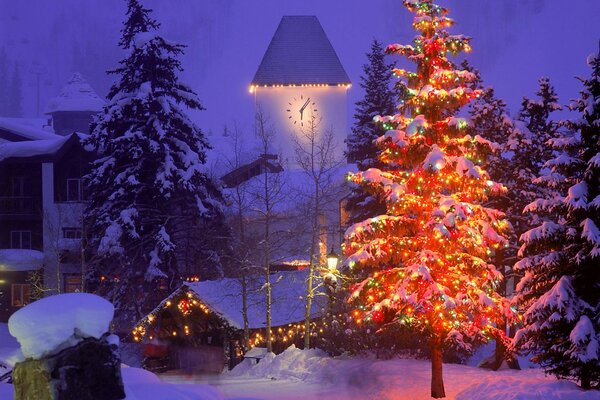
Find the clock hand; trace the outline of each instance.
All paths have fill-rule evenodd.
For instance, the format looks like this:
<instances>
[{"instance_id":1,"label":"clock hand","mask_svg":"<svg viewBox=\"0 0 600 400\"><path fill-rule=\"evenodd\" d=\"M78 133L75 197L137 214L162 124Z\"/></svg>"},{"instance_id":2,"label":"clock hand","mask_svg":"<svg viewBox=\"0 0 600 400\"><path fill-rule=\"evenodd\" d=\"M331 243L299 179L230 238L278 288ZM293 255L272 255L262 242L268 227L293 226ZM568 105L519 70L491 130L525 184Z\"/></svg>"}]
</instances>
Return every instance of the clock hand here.
<instances>
[{"instance_id":1,"label":"clock hand","mask_svg":"<svg viewBox=\"0 0 600 400\"><path fill-rule=\"evenodd\" d=\"M310 99L309 97L300 109L301 119L302 121L303 117L303 113L305 109L309 104L310 103Z\"/></svg>"}]
</instances>

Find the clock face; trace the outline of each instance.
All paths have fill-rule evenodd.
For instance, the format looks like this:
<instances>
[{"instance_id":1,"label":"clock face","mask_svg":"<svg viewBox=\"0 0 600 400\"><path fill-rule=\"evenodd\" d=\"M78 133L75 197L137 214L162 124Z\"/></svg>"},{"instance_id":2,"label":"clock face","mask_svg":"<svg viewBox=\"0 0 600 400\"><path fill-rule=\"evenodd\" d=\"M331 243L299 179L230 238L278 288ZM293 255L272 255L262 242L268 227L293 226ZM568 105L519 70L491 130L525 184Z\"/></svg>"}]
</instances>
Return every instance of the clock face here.
<instances>
[{"instance_id":1,"label":"clock face","mask_svg":"<svg viewBox=\"0 0 600 400\"><path fill-rule=\"evenodd\" d=\"M294 97L289 101L288 106L286 110L288 114L288 119L296 125L303 126L305 122L307 122L312 115L318 111L316 107L315 101L308 96L301 95L298 97Z\"/></svg>"}]
</instances>

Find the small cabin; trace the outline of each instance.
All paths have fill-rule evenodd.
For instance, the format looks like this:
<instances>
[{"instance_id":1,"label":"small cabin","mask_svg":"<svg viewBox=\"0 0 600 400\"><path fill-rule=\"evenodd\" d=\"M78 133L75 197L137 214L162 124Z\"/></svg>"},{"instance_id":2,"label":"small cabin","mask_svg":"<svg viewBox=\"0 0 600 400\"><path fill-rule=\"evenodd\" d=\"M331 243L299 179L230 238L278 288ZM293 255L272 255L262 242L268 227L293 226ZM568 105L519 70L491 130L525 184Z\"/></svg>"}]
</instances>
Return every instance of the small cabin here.
<instances>
[{"instance_id":1,"label":"small cabin","mask_svg":"<svg viewBox=\"0 0 600 400\"><path fill-rule=\"evenodd\" d=\"M183 369L204 372L221 373L225 367L232 368L244 358L244 321L241 279L228 278L214 281L187 282L165 299L136 325L131 334L135 342L142 343L149 369L159 365L162 369ZM307 270L297 271L283 271L272 275L271 333L274 352L279 353L292 344L303 345L303 335ZM250 332L250 347L264 347L266 334L266 307L263 276L256 276L247 280L247 321ZM326 305L325 296L316 296L311 311L311 320L316 323ZM152 365L152 358L158 363Z\"/></svg>"}]
</instances>

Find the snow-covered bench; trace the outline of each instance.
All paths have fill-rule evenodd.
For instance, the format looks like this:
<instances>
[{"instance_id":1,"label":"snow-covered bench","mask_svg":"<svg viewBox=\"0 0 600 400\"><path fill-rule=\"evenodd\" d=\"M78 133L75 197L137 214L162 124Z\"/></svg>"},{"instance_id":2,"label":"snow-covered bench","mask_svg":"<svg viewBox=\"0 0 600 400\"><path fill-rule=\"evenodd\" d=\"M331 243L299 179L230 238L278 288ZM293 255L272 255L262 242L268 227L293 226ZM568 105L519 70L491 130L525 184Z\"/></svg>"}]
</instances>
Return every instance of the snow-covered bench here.
<instances>
[{"instance_id":1,"label":"snow-covered bench","mask_svg":"<svg viewBox=\"0 0 600 400\"><path fill-rule=\"evenodd\" d=\"M259 361L265 357L267 353L267 349L263 347L255 347L250 350L244 355L244 359L248 359L252 361L253 364L257 364Z\"/></svg>"}]
</instances>

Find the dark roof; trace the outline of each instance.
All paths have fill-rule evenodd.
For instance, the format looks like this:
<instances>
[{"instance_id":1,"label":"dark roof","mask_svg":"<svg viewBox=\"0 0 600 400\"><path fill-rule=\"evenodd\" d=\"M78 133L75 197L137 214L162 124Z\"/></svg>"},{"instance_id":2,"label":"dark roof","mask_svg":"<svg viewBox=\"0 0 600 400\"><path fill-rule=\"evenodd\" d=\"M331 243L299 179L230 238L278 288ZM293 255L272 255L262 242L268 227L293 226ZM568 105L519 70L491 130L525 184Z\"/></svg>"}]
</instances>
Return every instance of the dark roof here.
<instances>
[{"instance_id":1,"label":"dark roof","mask_svg":"<svg viewBox=\"0 0 600 400\"><path fill-rule=\"evenodd\" d=\"M285 85L324 84L331 85L350 84L350 80L326 34L316 16L283 16L252 81L251 85Z\"/></svg>"},{"instance_id":2,"label":"dark roof","mask_svg":"<svg viewBox=\"0 0 600 400\"><path fill-rule=\"evenodd\" d=\"M221 179L226 187L235 187L252 178L263 173L278 173L284 170L279 162L277 155L269 154L263 154L256 160L248 164L241 166L221 177Z\"/></svg>"}]
</instances>

